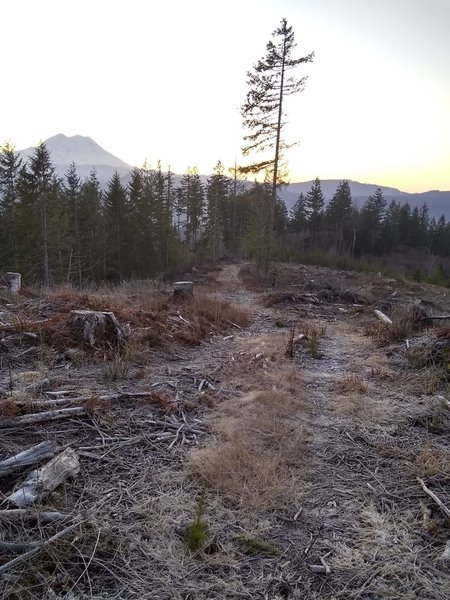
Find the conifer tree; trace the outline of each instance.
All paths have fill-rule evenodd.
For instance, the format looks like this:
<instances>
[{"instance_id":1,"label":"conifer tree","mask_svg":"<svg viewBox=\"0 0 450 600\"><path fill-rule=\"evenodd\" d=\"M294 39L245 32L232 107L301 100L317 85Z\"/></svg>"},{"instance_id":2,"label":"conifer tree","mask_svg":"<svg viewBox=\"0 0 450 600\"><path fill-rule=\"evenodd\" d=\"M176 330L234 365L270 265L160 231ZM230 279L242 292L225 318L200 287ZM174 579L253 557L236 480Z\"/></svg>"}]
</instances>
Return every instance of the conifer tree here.
<instances>
[{"instance_id":1,"label":"conifer tree","mask_svg":"<svg viewBox=\"0 0 450 600\"><path fill-rule=\"evenodd\" d=\"M368 249L371 254L379 253L380 249L377 245L377 241L379 240L383 221L386 213L386 201L380 188L377 188L374 194L370 196L361 211L361 223L363 236L360 236L360 241L362 248ZM368 244L367 246L366 240L368 240Z\"/></svg>"},{"instance_id":2,"label":"conifer tree","mask_svg":"<svg viewBox=\"0 0 450 600\"><path fill-rule=\"evenodd\" d=\"M14 147L10 142L6 142L0 149L0 265L2 265L4 270L11 270L16 268L17 252L17 246L14 231L15 206L18 200L17 185L17 179L22 165L22 161L15 151Z\"/></svg>"},{"instance_id":3,"label":"conifer tree","mask_svg":"<svg viewBox=\"0 0 450 600\"><path fill-rule=\"evenodd\" d=\"M236 253L238 250L242 240L243 224L246 218L246 212L245 208L246 204L245 195L245 186L244 182L238 179L239 169L236 162L234 166L235 167L228 169L232 176L232 181L229 187L229 209L231 214L229 215L230 227L230 233L228 245L232 253Z\"/></svg>"},{"instance_id":4,"label":"conifer tree","mask_svg":"<svg viewBox=\"0 0 450 600\"><path fill-rule=\"evenodd\" d=\"M88 179L82 183L80 191L78 220L79 224L80 253L83 278L89 281L99 281L105 277L106 268L105 261L105 224L102 213L102 194L95 170L92 170Z\"/></svg>"},{"instance_id":5,"label":"conifer tree","mask_svg":"<svg viewBox=\"0 0 450 600\"><path fill-rule=\"evenodd\" d=\"M388 254L398 247L399 241L400 208L400 204L393 199L386 210L385 217L382 224L380 232L380 242L383 253ZM367 235L367 230L364 235Z\"/></svg>"},{"instance_id":6,"label":"conifer tree","mask_svg":"<svg viewBox=\"0 0 450 600\"><path fill-rule=\"evenodd\" d=\"M204 218L204 188L196 167L192 168L189 167L181 180L180 197L181 195L181 211L183 211L186 219L185 224L185 236L189 247L195 250L198 243Z\"/></svg>"},{"instance_id":7,"label":"conifer tree","mask_svg":"<svg viewBox=\"0 0 450 600\"><path fill-rule=\"evenodd\" d=\"M280 168L283 158L283 151L292 145L288 144L282 135L285 125L284 100L289 96L299 92L303 89L306 77L298 78L288 73L302 63L312 62L313 54L298 58L292 57L296 47L293 30L284 18L272 35L274 41L270 40L266 46L267 54L253 66L253 70L247 73L247 82L250 88L241 110L244 127L249 131L244 137L246 145L243 149L244 156L253 155L256 151L266 155L263 159L241 168L242 173L258 173L262 171L270 174L272 189L272 200L268 216L268 227L269 237L267 241L269 248L268 256L270 261L270 249L273 244L272 237L277 187L280 181ZM264 266L267 274L269 265Z\"/></svg>"},{"instance_id":8,"label":"conifer tree","mask_svg":"<svg viewBox=\"0 0 450 600\"><path fill-rule=\"evenodd\" d=\"M49 204L53 202L56 208L56 196L58 192L58 182L55 177L55 170L51 161L49 151L42 141L35 149L27 166L22 168L18 177L17 186L20 198L18 209L18 227L22 235L22 260L28 254L29 266L35 265L34 273L39 270L44 287L50 287L52 280L49 249L51 237L49 229ZM63 241L56 230L55 232L59 238L56 242L58 243ZM35 249L39 249L39 257L35 254ZM55 242L55 236L52 241Z\"/></svg>"},{"instance_id":9,"label":"conifer tree","mask_svg":"<svg viewBox=\"0 0 450 600\"><path fill-rule=\"evenodd\" d=\"M246 194L246 203L248 207L247 220L245 235L243 241L243 249L247 257L254 261L258 275L266 274L267 256L269 249L267 245L267 229L269 224L266 217L272 201L270 182L262 184L256 182L253 186Z\"/></svg>"},{"instance_id":10,"label":"conifer tree","mask_svg":"<svg viewBox=\"0 0 450 600\"><path fill-rule=\"evenodd\" d=\"M321 242L321 237L323 221L324 208L325 202L320 181L317 177L312 185L311 189L307 193L305 199L305 208L308 220L310 235L310 249L315 251Z\"/></svg>"},{"instance_id":11,"label":"conifer tree","mask_svg":"<svg viewBox=\"0 0 450 600\"><path fill-rule=\"evenodd\" d=\"M297 240L300 233L306 229L307 223L307 216L305 206L305 197L303 193L300 193L298 197L291 210L290 219L290 225L292 230L296 234Z\"/></svg>"},{"instance_id":12,"label":"conifer tree","mask_svg":"<svg viewBox=\"0 0 450 600\"><path fill-rule=\"evenodd\" d=\"M70 279L71 270L74 268L77 274L77 282L80 287L82 283L82 264L80 240L79 213L81 182L78 176L75 163L72 162L65 175L64 194L68 204L69 222L69 233L71 246L68 273L68 279Z\"/></svg>"},{"instance_id":13,"label":"conifer tree","mask_svg":"<svg viewBox=\"0 0 450 600\"><path fill-rule=\"evenodd\" d=\"M352 201L351 190L348 181L344 180L338 186L334 195L328 204L325 214L329 229L332 235L332 244L336 253L341 254L345 250L344 237L344 231L351 221L352 213Z\"/></svg>"},{"instance_id":14,"label":"conifer tree","mask_svg":"<svg viewBox=\"0 0 450 600\"><path fill-rule=\"evenodd\" d=\"M127 197L126 192L121 183L119 174L116 170L108 184L108 188L105 194L104 207L105 229L106 277L118 280L124 277L127 273L126 267L128 267L126 261L129 248L128 243L130 238L128 229L129 223L129 217Z\"/></svg>"},{"instance_id":15,"label":"conifer tree","mask_svg":"<svg viewBox=\"0 0 450 600\"><path fill-rule=\"evenodd\" d=\"M157 162L157 170L153 172L153 188L154 192L153 213L153 220L155 236L155 243L157 251L159 268L164 271L168 268L170 260L169 254L171 241L173 241L172 220L173 188L173 176L170 171L166 174L162 170L161 160Z\"/></svg>"},{"instance_id":16,"label":"conifer tree","mask_svg":"<svg viewBox=\"0 0 450 600\"><path fill-rule=\"evenodd\" d=\"M150 207L146 201L146 197L144 191L144 182L143 171L138 168L134 168L130 174L130 181L127 188L129 211L129 218L132 235L130 240L132 263L131 267L133 272L145 277L151 256L152 250L148 245L147 233L151 219Z\"/></svg>"},{"instance_id":17,"label":"conifer tree","mask_svg":"<svg viewBox=\"0 0 450 600\"><path fill-rule=\"evenodd\" d=\"M224 206L227 201L229 192L228 185L228 181L224 174L224 169L220 159L214 169L213 175L208 179L207 186L207 219L205 235L211 251L214 263L220 255L223 245L223 220Z\"/></svg>"}]
</instances>

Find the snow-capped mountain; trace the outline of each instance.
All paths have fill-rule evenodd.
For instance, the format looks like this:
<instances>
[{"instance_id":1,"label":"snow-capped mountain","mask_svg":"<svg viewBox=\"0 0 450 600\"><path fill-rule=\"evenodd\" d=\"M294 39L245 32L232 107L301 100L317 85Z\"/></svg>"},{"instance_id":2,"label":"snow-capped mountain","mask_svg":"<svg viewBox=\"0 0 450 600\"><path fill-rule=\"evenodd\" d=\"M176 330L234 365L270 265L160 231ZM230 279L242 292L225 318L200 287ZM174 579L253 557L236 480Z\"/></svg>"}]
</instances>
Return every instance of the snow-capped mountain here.
<instances>
[{"instance_id":1,"label":"snow-capped mountain","mask_svg":"<svg viewBox=\"0 0 450 600\"><path fill-rule=\"evenodd\" d=\"M89 176L90 172L95 168L99 181L103 186L109 180L116 170L121 177L125 177L134 168L104 149L91 138L83 136L77 135L69 137L62 134L58 134L45 140L45 144L50 153L52 162L59 176L63 177L72 161L76 164L78 174L83 179ZM26 159L32 155L34 151L34 146L23 150L19 150L19 153L22 158Z\"/></svg>"}]
</instances>

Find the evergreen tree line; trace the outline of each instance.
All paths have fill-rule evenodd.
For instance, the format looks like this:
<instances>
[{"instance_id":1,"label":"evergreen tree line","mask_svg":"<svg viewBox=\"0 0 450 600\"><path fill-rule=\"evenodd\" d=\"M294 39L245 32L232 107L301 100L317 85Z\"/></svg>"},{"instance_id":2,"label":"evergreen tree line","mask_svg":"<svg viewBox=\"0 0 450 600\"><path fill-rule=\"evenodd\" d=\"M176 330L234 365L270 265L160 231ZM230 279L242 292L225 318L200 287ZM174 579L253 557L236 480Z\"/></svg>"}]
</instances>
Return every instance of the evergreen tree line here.
<instances>
[{"instance_id":1,"label":"evergreen tree line","mask_svg":"<svg viewBox=\"0 0 450 600\"><path fill-rule=\"evenodd\" d=\"M299 253L310 253L325 252L337 255L347 255L355 258L371 256L388 256L394 253L403 253L410 249L418 250L437 256L450 257L450 225L443 214L439 220L431 218L426 204L419 208L393 200L388 204L379 187L360 209L353 203L349 184L346 180L340 183L330 201L326 204L319 179L316 179L308 192L299 196L290 214L288 229L291 233L290 246L296 248Z\"/></svg>"},{"instance_id":2,"label":"evergreen tree line","mask_svg":"<svg viewBox=\"0 0 450 600\"><path fill-rule=\"evenodd\" d=\"M309 192L300 195L289 215L282 200L277 200L272 222L273 192L270 177L266 182L249 185L237 178L237 168L228 176L220 160L205 185L195 168L188 168L179 185L175 187L173 173L163 172L160 162L154 170L146 165L131 172L129 183L125 188L116 172L103 192L94 171L82 182L73 163L63 178L58 178L45 144L41 143L27 162L23 162L9 143L0 150L0 270L21 272L26 281L40 282L46 286L63 282L81 285L91 282L147 277L183 269L198 261L216 260L223 256L246 257L254 260L259 271L266 269L268 253L275 248L281 256L293 251L298 255L324 253L352 257L385 256L412 248L437 256L450 256L450 225L443 216L438 220L429 217L427 205L419 209L393 201L388 205L379 188L360 209L353 204L348 181L341 182L331 200L326 204L319 179L315 180Z\"/></svg>"},{"instance_id":3,"label":"evergreen tree line","mask_svg":"<svg viewBox=\"0 0 450 600\"><path fill-rule=\"evenodd\" d=\"M108 183L106 190L102 190L94 170L84 182L78 176L75 164L71 164L63 178L58 178L45 144L41 143L27 162L22 161L8 142L0 150L0 271L19 271L28 282L38 282L46 286L63 282L81 285L91 282L110 281L174 272L187 267L195 261L216 260L224 255L234 256L249 255L267 243L267 216L270 204L269 184L256 184L250 189L237 179L237 169L232 177L226 176L222 163L218 162L211 177L204 184L195 168L189 168L176 187L172 172L163 172L160 162L155 170L146 165L131 172L129 184L125 187L116 171ZM281 233L287 226L287 213L283 203L278 202L276 224Z\"/></svg>"}]
</instances>

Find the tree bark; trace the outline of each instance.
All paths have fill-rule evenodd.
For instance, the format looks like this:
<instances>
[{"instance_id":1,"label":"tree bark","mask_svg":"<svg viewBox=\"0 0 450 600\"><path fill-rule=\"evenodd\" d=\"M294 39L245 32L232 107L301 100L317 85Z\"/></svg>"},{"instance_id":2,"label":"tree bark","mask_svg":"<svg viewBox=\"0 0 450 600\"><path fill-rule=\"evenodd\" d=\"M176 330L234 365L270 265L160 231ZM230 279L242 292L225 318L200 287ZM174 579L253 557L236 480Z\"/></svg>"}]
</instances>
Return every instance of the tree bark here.
<instances>
[{"instance_id":1,"label":"tree bark","mask_svg":"<svg viewBox=\"0 0 450 600\"><path fill-rule=\"evenodd\" d=\"M25 466L36 464L39 460L47 459L53 457L58 447L56 441L48 440L36 445L13 456L1 462L0 463L0 477L4 476L21 469Z\"/></svg>"},{"instance_id":2,"label":"tree bark","mask_svg":"<svg viewBox=\"0 0 450 600\"><path fill-rule=\"evenodd\" d=\"M16 294L20 292L21 286L21 273L9 272L4 275L4 279L7 285L10 292Z\"/></svg>"},{"instance_id":3,"label":"tree bark","mask_svg":"<svg viewBox=\"0 0 450 600\"><path fill-rule=\"evenodd\" d=\"M189 298L193 297L193 282L189 281L180 281L174 283L174 290L173 294L175 298Z\"/></svg>"},{"instance_id":4,"label":"tree bark","mask_svg":"<svg viewBox=\"0 0 450 600\"><path fill-rule=\"evenodd\" d=\"M130 334L130 329L128 325L122 326L119 323L113 312L82 310L75 310L70 313L67 324L74 332L80 341L92 348L98 344L106 344L112 346L121 346L125 345Z\"/></svg>"}]
</instances>

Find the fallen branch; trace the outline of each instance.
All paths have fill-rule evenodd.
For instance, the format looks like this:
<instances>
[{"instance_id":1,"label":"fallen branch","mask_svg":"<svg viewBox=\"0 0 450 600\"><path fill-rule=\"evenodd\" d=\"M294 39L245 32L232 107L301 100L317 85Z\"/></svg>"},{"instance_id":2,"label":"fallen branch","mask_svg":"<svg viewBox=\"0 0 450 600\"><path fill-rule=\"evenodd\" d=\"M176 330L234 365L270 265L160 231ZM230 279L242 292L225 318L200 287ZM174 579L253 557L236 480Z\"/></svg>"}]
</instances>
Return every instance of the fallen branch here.
<instances>
[{"instance_id":1,"label":"fallen branch","mask_svg":"<svg viewBox=\"0 0 450 600\"><path fill-rule=\"evenodd\" d=\"M69 514L52 511L42 511L31 509L10 509L8 510L0 510L0 521L16 522L19 521L36 521L42 523L51 523L63 521L71 521L74 517Z\"/></svg>"},{"instance_id":2,"label":"fallen branch","mask_svg":"<svg viewBox=\"0 0 450 600\"><path fill-rule=\"evenodd\" d=\"M447 315L443 316L425 316L420 320L445 320L450 319L450 315Z\"/></svg>"},{"instance_id":3,"label":"fallen branch","mask_svg":"<svg viewBox=\"0 0 450 600\"><path fill-rule=\"evenodd\" d=\"M450 511L445 505L438 497L438 496L427 487L422 479L418 478L417 479L421 486L423 490L428 496L434 500L434 501L440 508L445 515L450 521Z\"/></svg>"},{"instance_id":4,"label":"fallen branch","mask_svg":"<svg viewBox=\"0 0 450 600\"><path fill-rule=\"evenodd\" d=\"M58 447L57 442L49 440L36 445L13 456L1 462L0 463L0 477L4 476L27 466L35 464L39 461L45 459L52 458L56 452Z\"/></svg>"},{"instance_id":5,"label":"fallen branch","mask_svg":"<svg viewBox=\"0 0 450 600\"><path fill-rule=\"evenodd\" d=\"M66 418L76 416L85 416L87 413L85 407L72 407L62 409L24 415L13 418L0 420L0 428L17 427L24 425L38 423Z\"/></svg>"},{"instance_id":6,"label":"fallen branch","mask_svg":"<svg viewBox=\"0 0 450 600\"><path fill-rule=\"evenodd\" d=\"M241 331L243 330L243 328L230 320L226 319L225 318L225 322Z\"/></svg>"},{"instance_id":7,"label":"fallen branch","mask_svg":"<svg viewBox=\"0 0 450 600\"><path fill-rule=\"evenodd\" d=\"M40 469L32 471L23 485L9 496L5 500L13 503L20 508L25 507L46 496L66 480L74 480L79 472L80 464L76 453L72 448L68 448L54 458Z\"/></svg>"},{"instance_id":8,"label":"fallen branch","mask_svg":"<svg viewBox=\"0 0 450 600\"><path fill-rule=\"evenodd\" d=\"M33 548L27 552L0 566L0 575L15 566L23 562L28 560L37 554L42 550L65 535L71 532L79 526L82 522L78 522L71 525L51 537L47 540L43 542L38 546Z\"/></svg>"},{"instance_id":9,"label":"fallen branch","mask_svg":"<svg viewBox=\"0 0 450 600\"><path fill-rule=\"evenodd\" d=\"M42 544L39 542L31 542L27 543L15 542L8 542L0 541L0 552L7 554L19 554L22 552L30 551L29 550L40 546Z\"/></svg>"},{"instance_id":10,"label":"fallen branch","mask_svg":"<svg viewBox=\"0 0 450 600\"><path fill-rule=\"evenodd\" d=\"M28 393L30 392L41 393L50 390L51 384L50 379L46 378L41 381L37 382L26 387L24 391Z\"/></svg>"},{"instance_id":11,"label":"fallen branch","mask_svg":"<svg viewBox=\"0 0 450 600\"><path fill-rule=\"evenodd\" d=\"M314 573L319 574L329 574L330 571L328 566L328 570L327 571L327 567L322 564L318 565L309 565L310 570Z\"/></svg>"},{"instance_id":12,"label":"fallen branch","mask_svg":"<svg viewBox=\"0 0 450 600\"><path fill-rule=\"evenodd\" d=\"M204 434L206 430L202 430L190 427L190 426L183 423L182 425L176 424L158 420L149 420L145 422L156 425L169 429L177 431L179 430L183 430L187 433Z\"/></svg>"}]
</instances>

